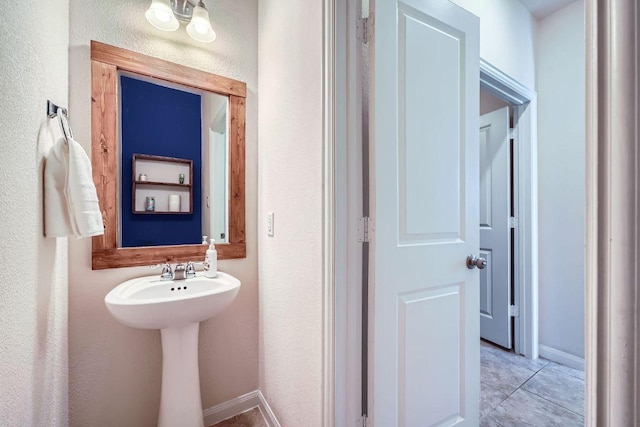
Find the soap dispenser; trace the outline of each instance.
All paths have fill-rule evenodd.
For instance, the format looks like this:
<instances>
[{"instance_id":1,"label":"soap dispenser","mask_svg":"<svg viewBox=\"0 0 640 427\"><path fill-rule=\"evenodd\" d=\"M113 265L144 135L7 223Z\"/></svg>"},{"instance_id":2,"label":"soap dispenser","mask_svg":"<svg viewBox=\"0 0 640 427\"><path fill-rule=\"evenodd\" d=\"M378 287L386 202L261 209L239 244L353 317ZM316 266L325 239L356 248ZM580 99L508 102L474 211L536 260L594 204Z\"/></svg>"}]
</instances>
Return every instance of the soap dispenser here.
<instances>
[{"instance_id":1,"label":"soap dispenser","mask_svg":"<svg viewBox=\"0 0 640 427\"><path fill-rule=\"evenodd\" d=\"M206 251L204 267L205 267L205 277L210 278L215 278L217 275L217 252L214 245L215 239L211 238L210 241L210 245L207 251Z\"/></svg>"}]
</instances>

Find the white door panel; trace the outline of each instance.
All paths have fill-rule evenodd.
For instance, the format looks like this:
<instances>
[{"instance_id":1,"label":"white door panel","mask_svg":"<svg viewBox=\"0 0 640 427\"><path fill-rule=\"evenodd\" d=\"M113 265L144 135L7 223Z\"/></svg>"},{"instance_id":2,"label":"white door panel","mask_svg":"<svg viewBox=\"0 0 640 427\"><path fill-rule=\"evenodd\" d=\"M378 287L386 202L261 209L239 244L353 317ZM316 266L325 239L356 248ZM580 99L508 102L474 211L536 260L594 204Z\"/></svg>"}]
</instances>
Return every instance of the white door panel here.
<instances>
[{"instance_id":1,"label":"white door panel","mask_svg":"<svg viewBox=\"0 0 640 427\"><path fill-rule=\"evenodd\" d=\"M509 314L509 307L511 299L510 278L510 230L509 226L510 206L510 171L509 148L509 106L481 116L480 123L480 253L487 261L488 267L480 273L480 317L481 337L507 348L511 348L511 320Z\"/></svg>"},{"instance_id":2,"label":"white door panel","mask_svg":"<svg viewBox=\"0 0 640 427\"><path fill-rule=\"evenodd\" d=\"M466 269L466 255L479 253L478 148L478 37L479 18L446 0L413 1L377 1L373 63L372 200L376 231L372 254L373 307L373 422L379 427L406 426L478 426L479 372L479 271Z\"/></svg>"}]
</instances>

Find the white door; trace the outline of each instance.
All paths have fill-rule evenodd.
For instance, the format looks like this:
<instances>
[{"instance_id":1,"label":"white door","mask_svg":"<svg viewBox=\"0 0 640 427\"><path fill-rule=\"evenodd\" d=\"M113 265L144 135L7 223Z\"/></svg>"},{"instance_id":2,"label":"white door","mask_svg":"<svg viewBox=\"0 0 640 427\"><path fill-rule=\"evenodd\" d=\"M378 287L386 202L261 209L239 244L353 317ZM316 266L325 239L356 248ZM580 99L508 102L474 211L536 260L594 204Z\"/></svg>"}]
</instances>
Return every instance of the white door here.
<instances>
[{"instance_id":1,"label":"white door","mask_svg":"<svg viewBox=\"0 0 640 427\"><path fill-rule=\"evenodd\" d=\"M446 0L420 0L382 1L376 2L373 68L372 115L373 215L376 226L372 257L373 341L372 364L373 424L379 427L406 426L477 426L479 422L479 271L466 268L466 255L479 253L479 169L478 152L479 116L479 18Z\"/></svg>"},{"instance_id":2,"label":"white door","mask_svg":"<svg viewBox=\"0 0 640 427\"><path fill-rule=\"evenodd\" d=\"M480 272L480 325L481 337L506 348L511 348L511 320L509 314L509 307L511 300L510 277L511 273L510 234L509 220L510 214L510 197L509 122L509 107L505 107L481 116L480 123L480 256L486 259L487 267Z\"/></svg>"}]
</instances>

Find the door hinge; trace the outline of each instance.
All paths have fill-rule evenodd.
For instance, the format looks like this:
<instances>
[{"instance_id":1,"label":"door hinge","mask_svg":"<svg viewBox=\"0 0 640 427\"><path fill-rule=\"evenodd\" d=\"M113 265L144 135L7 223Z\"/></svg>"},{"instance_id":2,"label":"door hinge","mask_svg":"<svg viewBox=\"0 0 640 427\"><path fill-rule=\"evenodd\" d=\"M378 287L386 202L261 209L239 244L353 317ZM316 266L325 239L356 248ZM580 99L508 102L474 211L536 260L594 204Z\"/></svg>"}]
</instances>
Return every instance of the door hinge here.
<instances>
[{"instance_id":1,"label":"door hinge","mask_svg":"<svg viewBox=\"0 0 640 427\"><path fill-rule=\"evenodd\" d=\"M357 242L371 242L373 239L374 231L375 231L373 218L367 217L362 217L357 219Z\"/></svg>"},{"instance_id":2,"label":"door hinge","mask_svg":"<svg viewBox=\"0 0 640 427\"><path fill-rule=\"evenodd\" d=\"M509 308L509 316L512 317L519 317L520 315L519 311L519 307L514 305L510 305Z\"/></svg>"},{"instance_id":3,"label":"door hinge","mask_svg":"<svg viewBox=\"0 0 640 427\"><path fill-rule=\"evenodd\" d=\"M518 219L515 217L510 217L509 220L509 228L517 228L518 224Z\"/></svg>"},{"instance_id":4,"label":"door hinge","mask_svg":"<svg viewBox=\"0 0 640 427\"><path fill-rule=\"evenodd\" d=\"M368 17L364 18L357 15L357 27L356 25L357 33L357 39L362 42L366 44L372 39L374 32L374 15L372 12Z\"/></svg>"},{"instance_id":5,"label":"door hinge","mask_svg":"<svg viewBox=\"0 0 640 427\"><path fill-rule=\"evenodd\" d=\"M509 139L515 139L515 128L509 128L508 135L509 133Z\"/></svg>"}]
</instances>

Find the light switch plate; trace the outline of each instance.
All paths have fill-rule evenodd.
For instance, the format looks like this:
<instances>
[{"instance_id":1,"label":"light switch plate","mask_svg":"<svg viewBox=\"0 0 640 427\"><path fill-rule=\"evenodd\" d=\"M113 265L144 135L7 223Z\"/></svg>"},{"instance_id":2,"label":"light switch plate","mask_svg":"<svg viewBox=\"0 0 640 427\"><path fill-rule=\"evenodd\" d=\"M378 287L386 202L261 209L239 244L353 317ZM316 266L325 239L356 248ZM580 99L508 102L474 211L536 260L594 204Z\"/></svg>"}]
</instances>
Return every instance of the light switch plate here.
<instances>
[{"instance_id":1,"label":"light switch plate","mask_svg":"<svg viewBox=\"0 0 640 427\"><path fill-rule=\"evenodd\" d=\"M274 214L273 212L269 212L268 214L267 212L267 232L268 236L274 236Z\"/></svg>"}]
</instances>

